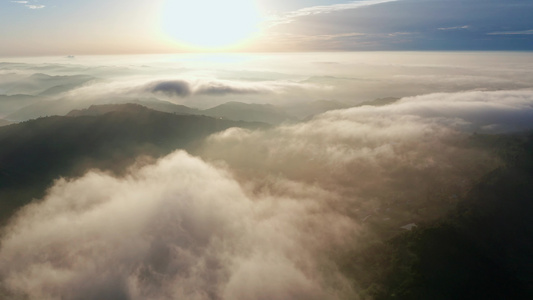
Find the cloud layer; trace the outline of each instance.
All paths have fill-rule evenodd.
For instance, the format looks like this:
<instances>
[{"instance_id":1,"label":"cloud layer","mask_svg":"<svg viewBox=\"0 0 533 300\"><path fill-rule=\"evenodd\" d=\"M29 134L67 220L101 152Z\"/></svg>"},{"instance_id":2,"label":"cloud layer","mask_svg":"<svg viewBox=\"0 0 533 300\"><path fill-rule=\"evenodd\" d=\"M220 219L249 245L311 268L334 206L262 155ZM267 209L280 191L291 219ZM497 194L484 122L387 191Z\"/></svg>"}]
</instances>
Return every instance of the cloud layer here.
<instances>
[{"instance_id":1,"label":"cloud layer","mask_svg":"<svg viewBox=\"0 0 533 300\"><path fill-rule=\"evenodd\" d=\"M333 55L321 53L307 54L207 55L159 56L105 57L97 59L93 57L61 58L56 62L39 59L29 59L27 63L21 63L16 58L0 64L0 95L26 94L36 96L35 102L49 101L45 107L27 108L33 112L29 116L34 117L67 113L71 110L85 108L93 104L118 103L158 99L197 108L206 109L231 101L292 107L320 100L334 100L351 105L377 98L413 96L438 92L451 93L469 91L514 90L531 88L533 79L531 55L527 53L337 53ZM0 112L5 117L14 110L23 109L27 102L10 100L10 112ZM326 35L315 38L327 40L336 38ZM344 38L355 38L358 33L344 35ZM287 42L292 42L292 36L286 36Z\"/></svg>"},{"instance_id":2,"label":"cloud layer","mask_svg":"<svg viewBox=\"0 0 533 300\"><path fill-rule=\"evenodd\" d=\"M124 179L94 172L74 181L60 181L52 188L44 202L27 207L9 227L2 243L0 273L6 288L16 294L20 292L39 299L174 299L178 298L199 299L302 299L344 298L353 292L339 277L334 287L329 281L336 277L335 267L322 255L327 251L346 244L358 227L353 221L327 208L327 193L317 190L319 198L307 192L293 199L263 195L250 198L230 175L182 152L177 152L160 161L155 165L136 170ZM314 233L308 235L300 234L312 228ZM322 228L324 222L330 223L330 227Z\"/></svg>"},{"instance_id":3,"label":"cloud layer","mask_svg":"<svg viewBox=\"0 0 533 300\"><path fill-rule=\"evenodd\" d=\"M358 278L348 278L343 269L344 256L404 230L405 225L435 219L450 210L478 178L500 164L494 156L469 144L471 132L488 133L510 132L533 129L533 98L531 64L528 54L497 55L493 54L341 54L321 54L248 57L238 62L216 64L202 56L190 64L191 57L174 63L169 59L143 64L129 61L117 66L93 63L89 58L55 64L0 63L0 92L8 94L14 88L37 96L46 89L48 97L67 107L126 100L158 98L201 106L242 99L247 102L297 105L320 99L338 99L352 104L382 96L404 96L396 103L380 107L366 106L330 111L303 122L254 131L234 128L206 138L193 155L178 151L148 166L134 167L121 177L92 171L78 179L59 179L49 190L46 197L22 209L2 231L0 249L0 296L44 299L357 299L360 292ZM20 102L21 98L2 97L2 101ZM53 103L31 98L46 107ZM80 79L72 74L92 75Z\"/></svg>"},{"instance_id":4,"label":"cloud layer","mask_svg":"<svg viewBox=\"0 0 533 300\"><path fill-rule=\"evenodd\" d=\"M207 80L195 80L191 82L184 80L166 80L151 82L145 85L142 90L156 94L162 94L171 98L182 97L186 97L194 95L220 96L246 94L266 94L280 92L291 86L295 86L297 84L269 82L258 83L220 80Z\"/></svg>"},{"instance_id":5,"label":"cloud layer","mask_svg":"<svg viewBox=\"0 0 533 300\"><path fill-rule=\"evenodd\" d=\"M532 128L532 91L499 91L434 94L403 99L398 103L382 107L367 106L328 112L303 123L255 131L234 128L208 138L195 157L179 150L150 166L134 167L122 178L93 171L78 179L57 181L44 199L24 208L3 231L0 253L0 276L5 290L13 295L24 295L38 299L344 299L358 299L358 285L342 271L342 256L376 241L408 224L433 219L447 212L477 178L498 165L497 159L482 150L469 146L464 130L516 128Z\"/></svg>"}]
</instances>

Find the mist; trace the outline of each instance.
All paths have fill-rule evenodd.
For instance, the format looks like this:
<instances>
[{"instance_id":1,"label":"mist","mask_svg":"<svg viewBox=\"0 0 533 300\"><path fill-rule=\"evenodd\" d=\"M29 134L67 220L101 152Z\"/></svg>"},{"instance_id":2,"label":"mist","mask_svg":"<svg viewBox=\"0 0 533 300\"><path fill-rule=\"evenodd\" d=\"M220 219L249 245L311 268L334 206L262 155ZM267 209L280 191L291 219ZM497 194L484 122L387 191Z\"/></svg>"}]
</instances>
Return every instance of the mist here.
<instances>
[{"instance_id":1,"label":"mist","mask_svg":"<svg viewBox=\"0 0 533 300\"><path fill-rule=\"evenodd\" d=\"M405 226L422 224L437 220L452 211L482 177L504 165L500 156L471 142L473 134L513 133L533 129L533 92L530 54L482 55L471 60L470 54L432 54L415 60L416 53L392 54L384 59L370 59L373 54L339 54L335 62L326 54L301 55L297 63L288 67L291 55L225 56L231 63L195 56L179 59L145 57L134 65L129 61L103 66L90 58L68 62L60 60L54 64L3 64L0 71L16 73L16 77L0 77L0 92L11 97L8 87L15 86L29 96L39 97L45 85L26 84L37 68L51 76L58 76L70 86L20 108L26 113L38 104L63 112L100 103L125 103L133 100L160 101L199 110L231 101L300 108L313 101L327 99L345 103L348 108L334 109L299 120L256 129L232 128L208 136L187 152L179 149L151 163L133 164L122 176L93 168L77 178L58 178L43 197L21 208L2 229L0 244L0 295L34 299L365 299L363 278L354 278L343 266L346 256L405 232ZM357 105L364 101L390 96L400 98L389 105ZM84 74L92 79L82 83L72 81L74 74ZM452 67L455 60L466 60L464 67Z\"/></svg>"},{"instance_id":2,"label":"mist","mask_svg":"<svg viewBox=\"0 0 533 300\"><path fill-rule=\"evenodd\" d=\"M466 113L472 95L466 94L463 101L456 102L457 108L465 112L465 119L460 122L429 114L418 113L427 103L418 98L381 108L365 107L334 111L316 117L308 122L256 131L234 128L209 137L194 157L182 151L175 152L152 165L131 169L124 178L93 171L77 179L59 179L43 199L22 209L4 230L0 255L3 259L0 270L4 285L9 291L28 295L32 298L105 299L168 299L177 298L200 299L352 299L358 295L356 288L339 269L339 258L346 253L380 238L373 223L400 232L403 225L431 220L443 215L476 179L498 165L498 160L482 150L465 146L466 135L453 124L475 122L478 110Z\"/></svg>"},{"instance_id":3,"label":"mist","mask_svg":"<svg viewBox=\"0 0 533 300\"><path fill-rule=\"evenodd\" d=\"M338 101L350 106L377 98L392 97L400 98L440 92L449 93L469 91L487 91L529 89L532 78L530 53L446 53L442 52L426 53L409 52L401 53L388 52L377 54L363 53L338 53L334 56L324 53L258 54L198 54L103 57L82 56L74 58L27 58L23 64L15 58L4 59L0 69L0 97L34 97L31 102L11 101L9 109L1 112L3 118L18 121L50 115L63 115L74 109L81 109L93 104L124 103L135 101L159 101L187 106L198 109L207 109L231 101L260 104L270 104L282 107L308 104L318 100Z\"/></svg>"}]
</instances>

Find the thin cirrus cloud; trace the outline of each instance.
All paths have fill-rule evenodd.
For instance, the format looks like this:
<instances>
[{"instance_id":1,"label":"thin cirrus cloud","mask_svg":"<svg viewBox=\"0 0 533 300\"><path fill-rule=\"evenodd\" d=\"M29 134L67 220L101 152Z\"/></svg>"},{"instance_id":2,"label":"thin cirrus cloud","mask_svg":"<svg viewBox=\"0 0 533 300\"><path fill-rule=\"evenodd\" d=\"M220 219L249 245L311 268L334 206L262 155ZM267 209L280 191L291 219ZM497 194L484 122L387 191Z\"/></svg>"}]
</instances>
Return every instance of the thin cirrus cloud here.
<instances>
[{"instance_id":1,"label":"thin cirrus cloud","mask_svg":"<svg viewBox=\"0 0 533 300\"><path fill-rule=\"evenodd\" d=\"M336 4L328 5L323 5L308 7L304 8L277 16L270 16L270 26L291 23L296 19L300 17L329 13L345 10L354 9L367 6L389 2L393 2L398 0L364 0L360 1L354 1L347 3Z\"/></svg>"},{"instance_id":2,"label":"thin cirrus cloud","mask_svg":"<svg viewBox=\"0 0 533 300\"><path fill-rule=\"evenodd\" d=\"M286 34L295 36L290 45L295 49L344 50L466 50L472 49L479 50L530 50L532 43L526 36L531 35L530 30L522 30L532 28L530 15L533 8L533 4L528 1L519 1L511 2L471 0L467 1L449 0L426 1L422 0L405 0L401 1L373 1L310 7L291 12L273 19L269 37L273 40L272 47L278 47L276 36ZM347 40L342 35L326 43L322 41L309 42L311 36L326 35L332 36L353 32L362 33ZM409 36L390 35L396 32L416 33Z\"/></svg>"},{"instance_id":3,"label":"thin cirrus cloud","mask_svg":"<svg viewBox=\"0 0 533 300\"><path fill-rule=\"evenodd\" d=\"M533 35L533 29L529 29L531 30L513 31L500 31L488 33L490 35Z\"/></svg>"},{"instance_id":4,"label":"thin cirrus cloud","mask_svg":"<svg viewBox=\"0 0 533 300\"><path fill-rule=\"evenodd\" d=\"M442 31L452 30L456 30L467 29L471 27L467 25L465 25L463 26L447 27L441 27L437 29L440 30L444 30Z\"/></svg>"},{"instance_id":5,"label":"thin cirrus cloud","mask_svg":"<svg viewBox=\"0 0 533 300\"><path fill-rule=\"evenodd\" d=\"M41 9L46 7L43 5L26 5L27 8L32 9Z\"/></svg>"},{"instance_id":6,"label":"thin cirrus cloud","mask_svg":"<svg viewBox=\"0 0 533 300\"><path fill-rule=\"evenodd\" d=\"M46 7L45 5L37 4L30 4L30 2L28 1L12 1L10 2L15 3L22 4L29 9L33 9L33 10L45 8Z\"/></svg>"}]
</instances>

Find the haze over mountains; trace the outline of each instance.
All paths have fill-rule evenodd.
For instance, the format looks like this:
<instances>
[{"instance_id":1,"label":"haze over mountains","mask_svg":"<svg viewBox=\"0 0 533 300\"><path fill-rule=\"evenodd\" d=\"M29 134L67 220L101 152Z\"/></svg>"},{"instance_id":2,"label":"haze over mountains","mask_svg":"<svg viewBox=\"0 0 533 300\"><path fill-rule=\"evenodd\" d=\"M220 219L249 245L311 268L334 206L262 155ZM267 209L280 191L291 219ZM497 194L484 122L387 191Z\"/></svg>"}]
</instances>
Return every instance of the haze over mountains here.
<instances>
[{"instance_id":1,"label":"haze over mountains","mask_svg":"<svg viewBox=\"0 0 533 300\"><path fill-rule=\"evenodd\" d=\"M121 173L141 155L157 158L167 154L176 149L187 149L195 142L215 132L238 126L249 128L258 128L266 125L258 123L247 123L222 120L201 116L175 115L151 110L136 104L93 106L86 110L72 112L65 117L58 116L42 118L0 128L0 142L3 146L0 152L0 198L5 199L2 203L2 217L12 214L13 209L20 207L35 198L42 197L46 187L59 177L71 177L80 176L89 169L97 168L103 171Z\"/></svg>"},{"instance_id":2,"label":"haze over mountains","mask_svg":"<svg viewBox=\"0 0 533 300\"><path fill-rule=\"evenodd\" d=\"M133 95L129 91L122 95L113 95L79 101L79 99L72 99L70 95L84 84L98 84L103 80L98 80L94 77L83 75L61 76L52 76L40 73L36 73L13 81L7 81L3 90L6 94L0 96L0 108L4 118L13 122L18 122L41 117L57 115L65 115L73 110L78 110L93 105L136 103L159 111L183 114L203 115L222 118L255 122L263 122L271 124L280 124L284 122L292 122L335 109L347 108L357 104L348 104L335 100L313 100L295 104L279 105L252 103L229 101L207 109L200 109L174 103L166 99L157 99L161 92L167 96L178 96L191 94L187 83L183 83L186 87L174 83L166 85L158 84L159 88L152 88L153 94L145 95L141 94ZM381 105L380 99L365 101L356 105ZM221 93L241 93L237 89L222 87ZM399 98L381 98L385 100L384 104L391 103ZM211 87L209 93L217 94L217 87ZM188 92L180 91L185 88ZM14 94L24 92L28 94Z\"/></svg>"},{"instance_id":3,"label":"haze over mountains","mask_svg":"<svg viewBox=\"0 0 533 300\"><path fill-rule=\"evenodd\" d=\"M533 233L530 180L533 176L533 78L531 53L494 54L446 53L421 54L398 53L382 54L374 60L370 54L301 54L244 56L225 63L208 56L117 58L106 64L101 58L58 59L55 63L0 63L1 117L22 122L0 127L0 299L273 299L529 299L533 294L533 276L530 257Z\"/></svg>"},{"instance_id":4,"label":"haze over mountains","mask_svg":"<svg viewBox=\"0 0 533 300\"><path fill-rule=\"evenodd\" d=\"M12 123L6 120L0 119L0 126L3 126L11 124Z\"/></svg>"},{"instance_id":5,"label":"haze over mountains","mask_svg":"<svg viewBox=\"0 0 533 300\"><path fill-rule=\"evenodd\" d=\"M93 106L104 105L108 103L126 104L131 103L142 105L158 111L180 114L198 115L202 115L231 120L239 120L253 122L262 122L272 124L280 124L286 122L294 122L302 118L308 117L334 109L350 107L348 105L339 103L334 101L321 100L304 105L299 105L298 108L284 107L279 107L269 104L254 104L239 102L229 102L204 110L189 107L155 99L150 99L134 100L127 98L122 99L116 99L109 101L98 101L84 104ZM24 107L6 116L7 119L17 122L47 116L69 114L72 110L77 111L85 107L73 106L69 100L60 100L48 101L44 100ZM294 115L287 113L292 111Z\"/></svg>"},{"instance_id":6,"label":"haze over mountains","mask_svg":"<svg viewBox=\"0 0 533 300\"><path fill-rule=\"evenodd\" d=\"M154 95L145 97L135 98L124 95L107 97L79 102L64 96L69 92L96 78L84 75L62 76L52 76L41 73L36 73L18 80L4 82L3 89L4 95L0 95L0 110L6 119L17 122L53 115L64 115L72 110L85 108L90 105L99 105L111 103L137 103L159 111L186 114L204 115L229 119L276 124L293 121L333 109L349 107L348 105L333 101L319 100L305 105L301 104L297 107L279 107L269 104L259 104L230 101L208 109L197 109L155 98L157 92L162 91L170 95L179 94L174 86L157 89ZM293 114L286 112L291 110ZM211 92L215 92L212 88Z\"/></svg>"},{"instance_id":7,"label":"haze over mountains","mask_svg":"<svg viewBox=\"0 0 533 300\"><path fill-rule=\"evenodd\" d=\"M16 61L2 64L0 75L1 119L23 108L11 117L19 121L49 115L63 115L74 109L82 109L95 104L122 103L139 103L157 109L155 106L182 105L195 109L205 110L229 102L238 102L252 104L269 104L283 109L288 115L303 119L309 115L301 113L307 111L311 114L324 112L314 101L326 100L340 103L334 108L341 108L380 98L413 96L439 92L452 93L461 91L527 89L533 79L529 70L531 64L526 53L502 56L465 53L453 55L449 53L393 53L389 55L337 53L334 60L328 54L296 54L284 56L238 56L229 54L225 56L191 55L180 58L160 56L140 56L118 59L111 64L101 64L90 58L57 58L46 63L21 63ZM19 94L34 96L24 100L7 99ZM50 88L46 95L39 95ZM157 100L166 102L157 105Z\"/></svg>"}]
</instances>

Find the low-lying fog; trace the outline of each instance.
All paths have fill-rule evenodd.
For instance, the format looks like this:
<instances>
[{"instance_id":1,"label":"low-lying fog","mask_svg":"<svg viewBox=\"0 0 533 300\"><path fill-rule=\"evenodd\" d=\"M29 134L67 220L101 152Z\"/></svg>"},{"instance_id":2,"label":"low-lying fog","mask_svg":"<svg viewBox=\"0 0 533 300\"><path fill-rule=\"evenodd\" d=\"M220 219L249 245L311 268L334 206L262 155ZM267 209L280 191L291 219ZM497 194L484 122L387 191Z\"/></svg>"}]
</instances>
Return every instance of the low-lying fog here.
<instances>
[{"instance_id":1,"label":"low-lying fog","mask_svg":"<svg viewBox=\"0 0 533 300\"><path fill-rule=\"evenodd\" d=\"M268 104L284 107L298 116L298 105L308 105L319 100L328 100L342 103L348 106L378 98L393 97L402 97L441 92L450 93L469 91L485 91L529 89L533 80L531 53L480 53L401 52L363 53L302 53L280 54L199 54L56 58L2 59L0 65L0 117L17 121L48 115L64 114L75 108L84 108L92 104L158 100L184 105L194 108L207 109L230 101L237 102ZM42 101L47 101L46 105L37 105Z\"/></svg>"},{"instance_id":2,"label":"low-lying fog","mask_svg":"<svg viewBox=\"0 0 533 300\"><path fill-rule=\"evenodd\" d=\"M467 143L471 133L503 133L533 129L533 55L525 53L324 53L320 54L181 55L167 56L50 58L44 59L4 59L0 66L0 115L9 121L25 120L39 115L64 114L75 108L85 108L92 104L165 101L202 110L232 101L273 105L295 118L260 131L234 128L209 136L193 154L178 150L150 165L132 167L126 176L119 177L94 170L78 179L58 179L44 198L23 208L2 231L0 254L0 276L4 289L13 295L26 295L31 299L359 299L358 283L342 272L342 258L350 252L403 231L402 226L432 220L448 212L478 179L501 163L493 154ZM318 100L338 101L347 107L312 116L297 112ZM384 97L402 98L384 106L356 104Z\"/></svg>"}]
</instances>

